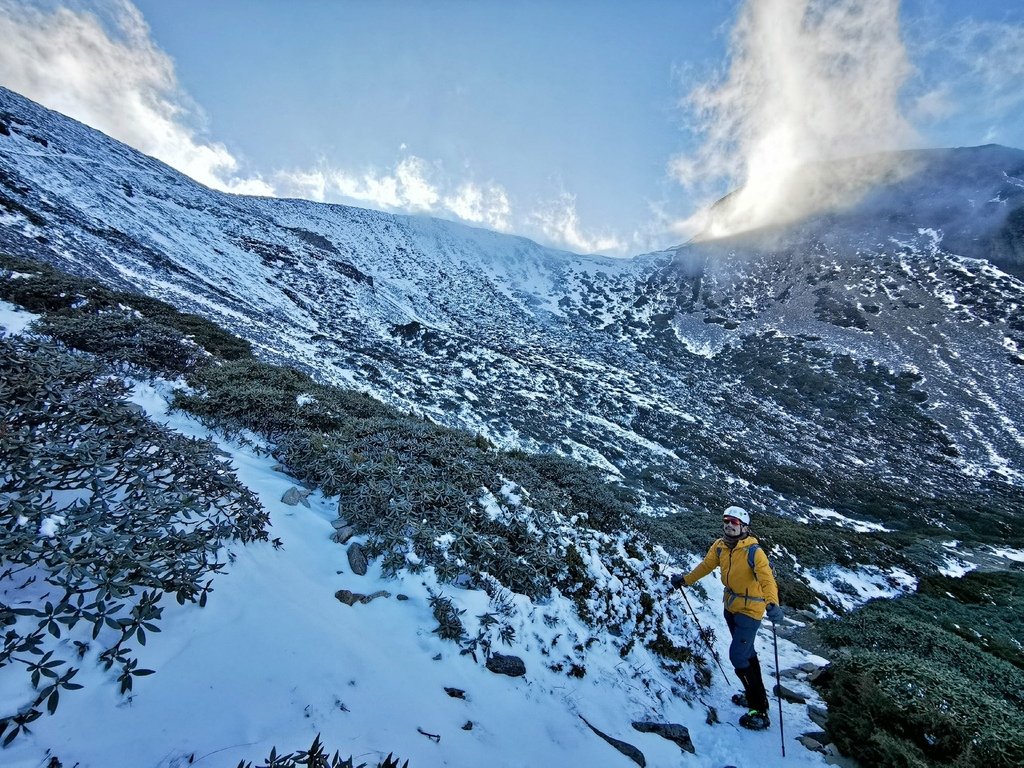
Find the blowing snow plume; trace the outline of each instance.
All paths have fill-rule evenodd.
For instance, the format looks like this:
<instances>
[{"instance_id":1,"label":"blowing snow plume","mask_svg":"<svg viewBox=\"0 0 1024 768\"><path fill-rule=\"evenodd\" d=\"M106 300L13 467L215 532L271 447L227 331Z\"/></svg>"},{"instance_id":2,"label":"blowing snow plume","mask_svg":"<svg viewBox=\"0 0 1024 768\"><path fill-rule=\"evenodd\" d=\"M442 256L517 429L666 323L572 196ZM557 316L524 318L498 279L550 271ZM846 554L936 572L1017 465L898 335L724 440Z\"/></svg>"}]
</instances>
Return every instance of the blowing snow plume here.
<instances>
[{"instance_id":1,"label":"blowing snow plume","mask_svg":"<svg viewBox=\"0 0 1024 768\"><path fill-rule=\"evenodd\" d=\"M903 175L894 156L880 153L909 146L917 135L900 111L899 90L912 71L899 33L898 0L746 0L731 36L731 61L724 75L695 89L687 98L703 143L694 155L674 158L671 171L689 189L704 193L725 181L736 191L681 225L703 241L798 219L814 212L848 206L878 182Z\"/></svg>"}]
</instances>

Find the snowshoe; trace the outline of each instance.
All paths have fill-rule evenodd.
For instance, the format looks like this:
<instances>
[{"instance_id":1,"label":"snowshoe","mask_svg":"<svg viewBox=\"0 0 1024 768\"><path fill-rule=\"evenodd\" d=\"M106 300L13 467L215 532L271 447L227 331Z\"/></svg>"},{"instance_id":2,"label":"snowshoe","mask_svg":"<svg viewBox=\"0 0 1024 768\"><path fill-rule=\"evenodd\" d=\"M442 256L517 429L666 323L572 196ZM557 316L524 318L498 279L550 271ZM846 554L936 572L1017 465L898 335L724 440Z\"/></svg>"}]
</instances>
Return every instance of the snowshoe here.
<instances>
[{"instance_id":1,"label":"snowshoe","mask_svg":"<svg viewBox=\"0 0 1024 768\"><path fill-rule=\"evenodd\" d=\"M740 707L746 709L750 709L745 695L743 692L732 695L731 699L732 703Z\"/></svg>"},{"instance_id":2,"label":"snowshoe","mask_svg":"<svg viewBox=\"0 0 1024 768\"><path fill-rule=\"evenodd\" d=\"M767 713L751 709L748 713L740 717L739 724L743 727L752 730L767 730L770 726L770 721Z\"/></svg>"}]
</instances>

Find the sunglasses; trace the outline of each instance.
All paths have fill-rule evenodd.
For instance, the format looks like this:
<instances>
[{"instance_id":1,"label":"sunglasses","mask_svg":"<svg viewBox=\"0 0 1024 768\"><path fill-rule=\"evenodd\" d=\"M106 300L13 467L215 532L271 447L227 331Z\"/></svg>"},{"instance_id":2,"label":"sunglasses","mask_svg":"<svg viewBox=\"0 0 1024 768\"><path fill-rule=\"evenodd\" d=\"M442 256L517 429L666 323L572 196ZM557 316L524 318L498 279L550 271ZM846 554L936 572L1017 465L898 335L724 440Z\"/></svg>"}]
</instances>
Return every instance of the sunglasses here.
<instances>
[{"instance_id":1,"label":"sunglasses","mask_svg":"<svg viewBox=\"0 0 1024 768\"><path fill-rule=\"evenodd\" d=\"M742 522L738 519L733 517L724 517L723 520L723 525L736 526L741 526Z\"/></svg>"}]
</instances>

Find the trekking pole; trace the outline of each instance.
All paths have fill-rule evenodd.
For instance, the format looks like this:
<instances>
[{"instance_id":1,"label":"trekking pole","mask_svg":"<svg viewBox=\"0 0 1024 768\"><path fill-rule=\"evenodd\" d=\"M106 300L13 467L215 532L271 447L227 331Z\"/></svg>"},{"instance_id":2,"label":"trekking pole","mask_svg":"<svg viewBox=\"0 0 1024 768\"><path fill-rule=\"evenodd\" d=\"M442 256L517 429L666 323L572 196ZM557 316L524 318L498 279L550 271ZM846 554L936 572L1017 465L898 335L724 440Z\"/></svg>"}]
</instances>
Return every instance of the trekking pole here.
<instances>
[{"instance_id":1,"label":"trekking pole","mask_svg":"<svg viewBox=\"0 0 1024 768\"><path fill-rule=\"evenodd\" d=\"M781 684L779 668L779 662L777 638L775 623L773 620L772 622L773 642L774 646L775 666L776 679L777 683L776 688L776 692L778 703L779 714L780 736L782 752L782 756L785 757L785 748L784 733L783 714L781 696Z\"/></svg>"},{"instance_id":2,"label":"trekking pole","mask_svg":"<svg viewBox=\"0 0 1024 768\"><path fill-rule=\"evenodd\" d=\"M681 590L678 591L681 593L701 636L704 640L723 675L723 677L727 685L732 685L722 665L718 655L707 636L696 615L685 593Z\"/></svg>"}]
</instances>

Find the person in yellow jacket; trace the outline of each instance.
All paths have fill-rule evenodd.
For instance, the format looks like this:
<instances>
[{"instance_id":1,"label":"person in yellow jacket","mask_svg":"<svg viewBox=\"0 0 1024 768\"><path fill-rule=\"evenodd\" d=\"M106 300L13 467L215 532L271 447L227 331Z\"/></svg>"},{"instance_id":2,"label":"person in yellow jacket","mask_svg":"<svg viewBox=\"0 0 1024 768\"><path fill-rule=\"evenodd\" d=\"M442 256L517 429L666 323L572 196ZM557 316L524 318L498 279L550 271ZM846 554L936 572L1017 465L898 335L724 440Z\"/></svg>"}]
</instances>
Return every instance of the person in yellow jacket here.
<instances>
[{"instance_id":1,"label":"person in yellow jacket","mask_svg":"<svg viewBox=\"0 0 1024 768\"><path fill-rule=\"evenodd\" d=\"M729 650L730 660L744 688L744 693L732 696L733 702L750 710L739 721L742 726L756 731L770 727L768 698L755 648L756 635L765 614L774 623L781 622L784 614L779 604L778 588L767 557L757 540L750 532L750 517L746 509L731 505L723 512L723 536L714 542L702 562L686 575L674 574L670 580L675 588L690 586L713 571L716 567L720 569L724 592L725 618L732 638Z\"/></svg>"}]
</instances>

